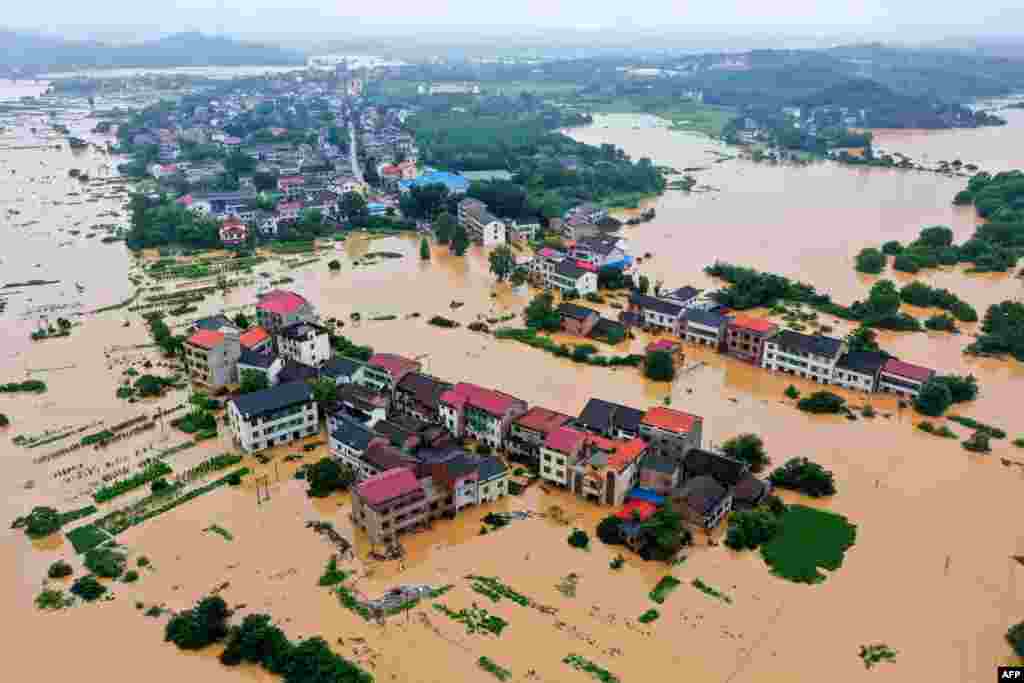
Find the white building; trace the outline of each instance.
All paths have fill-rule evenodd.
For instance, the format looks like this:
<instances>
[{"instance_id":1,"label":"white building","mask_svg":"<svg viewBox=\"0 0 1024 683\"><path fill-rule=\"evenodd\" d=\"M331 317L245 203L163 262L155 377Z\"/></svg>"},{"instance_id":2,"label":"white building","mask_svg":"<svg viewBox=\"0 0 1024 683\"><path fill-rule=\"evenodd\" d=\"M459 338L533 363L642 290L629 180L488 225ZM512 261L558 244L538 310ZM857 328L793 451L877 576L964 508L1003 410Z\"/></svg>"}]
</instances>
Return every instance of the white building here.
<instances>
[{"instance_id":1,"label":"white building","mask_svg":"<svg viewBox=\"0 0 1024 683\"><path fill-rule=\"evenodd\" d=\"M243 451L251 453L277 445L285 444L320 432L317 405L313 398L312 388L304 382L292 382L240 396L229 401L227 408L229 422L235 441Z\"/></svg>"},{"instance_id":2,"label":"white building","mask_svg":"<svg viewBox=\"0 0 1024 683\"><path fill-rule=\"evenodd\" d=\"M317 324L301 321L287 326L281 329L278 336L279 353L283 357L313 367L319 367L329 360L332 355L329 338L329 333L326 328Z\"/></svg>"}]
</instances>

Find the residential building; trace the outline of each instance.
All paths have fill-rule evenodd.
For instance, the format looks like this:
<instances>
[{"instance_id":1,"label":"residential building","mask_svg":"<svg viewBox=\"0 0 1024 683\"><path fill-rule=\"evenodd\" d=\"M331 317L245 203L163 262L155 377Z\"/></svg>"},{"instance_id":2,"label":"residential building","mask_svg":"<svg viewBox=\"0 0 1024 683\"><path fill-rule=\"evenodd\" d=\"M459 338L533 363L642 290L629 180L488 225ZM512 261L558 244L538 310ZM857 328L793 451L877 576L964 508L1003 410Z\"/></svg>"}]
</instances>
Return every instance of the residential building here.
<instances>
[{"instance_id":1,"label":"residential building","mask_svg":"<svg viewBox=\"0 0 1024 683\"><path fill-rule=\"evenodd\" d=\"M766 369L780 371L826 384L831 383L837 362L846 349L846 345L842 340L820 335L807 335L789 330L783 330L765 340L762 364Z\"/></svg>"},{"instance_id":2,"label":"residential building","mask_svg":"<svg viewBox=\"0 0 1024 683\"><path fill-rule=\"evenodd\" d=\"M230 384L238 383L238 372L237 365L241 352L238 329L232 326L227 326L218 331L201 329L186 339L184 346L184 356L186 368L191 381L202 386L211 391L218 391Z\"/></svg>"},{"instance_id":3,"label":"residential building","mask_svg":"<svg viewBox=\"0 0 1024 683\"><path fill-rule=\"evenodd\" d=\"M606 401L600 399L592 398L587 403L575 423L582 429L595 434L611 438L632 438L640 435L640 426L645 414L643 411L627 406Z\"/></svg>"},{"instance_id":4,"label":"residential building","mask_svg":"<svg viewBox=\"0 0 1024 683\"><path fill-rule=\"evenodd\" d=\"M540 466L540 451L545 440L550 433L571 422L571 416L544 408L535 406L519 417L511 424L506 442L506 449L511 459L525 462L534 466Z\"/></svg>"},{"instance_id":5,"label":"residential building","mask_svg":"<svg viewBox=\"0 0 1024 683\"><path fill-rule=\"evenodd\" d=\"M646 454L640 464L638 486L651 491L661 496L667 496L678 487L680 478L681 464L677 458L661 455L652 451Z\"/></svg>"},{"instance_id":6,"label":"residential building","mask_svg":"<svg viewBox=\"0 0 1024 683\"><path fill-rule=\"evenodd\" d=\"M883 353L875 351L849 351L841 356L834 367L832 383L848 389L858 390L870 393L877 391L880 373L889 357Z\"/></svg>"},{"instance_id":7,"label":"residential building","mask_svg":"<svg viewBox=\"0 0 1024 683\"><path fill-rule=\"evenodd\" d=\"M323 364L320 369L321 377L328 377L334 380L336 385L352 383L360 383L360 381L365 364L357 360L343 356L334 356Z\"/></svg>"},{"instance_id":8,"label":"residential building","mask_svg":"<svg viewBox=\"0 0 1024 683\"><path fill-rule=\"evenodd\" d=\"M227 413L236 444L243 450L250 453L313 435L320 431L317 406L313 398L312 387L302 382L280 384L267 389L242 395L229 401Z\"/></svg>"},{"instance_id":9,"label":"residential building","mask_svg":"<svg viewBox=\"0 0 1024 683\"><path fill-rule=\"evenodd\" d=\"M374 433L353 419L343 416L333 421L333 428L329 430L329 447L331 456L342 464L353 468L359 478L366 478L362 475L364 466L362 456L376 437Z\"/></svg>"},{"instance_id":10,"label":"residential building","mask_svg":"<svg viewBox=\"0 0 1024 683\"><path fill-rule=\"evenodd\" d=\"M686 341L696 344L710 346L716 349L721 349L725 338L725 331L729 319L719 313L693 308L689 308L684 310L680 324L680 334Z\"/></svg>"},{"instance_id":11,"label":"residential building","mask_svg":"<svg viewBox=\"0 0 1024 683\"><path fill-rule=\"evenodd\" d=\"M485 203L476 199L469 198L461 200L458 204L458 222L466 228L468 234L472 240L482 243L485 247L505 244L507 240L505 223L489 212Z\"/></svg>"},{"instance_id":12,"label":"residential building","mask_svg":"<svg viewBox=\"0 0 1024 683\"><path fill-rule=\"evenodd\" d=\"M281 356L306 365L319 368L331 358L332 353L327 328L315 323L303 321L299 321L281 328L277 336L278 342L278 350Z\"/></svg>"},{"instance_id":13,"label":"residential building","mask_svg":"<svg viewBox=\"0 0 1024 683\"><path fill-rule=\"evenodd\" d=\"M728 322L726 330L726 350L730 355L760 366L763 355L765 342L776 334L778 327L769 320L742 315L737 315Z\"/></svg>"},{"instance_id":14,"label":"residential building","mask_svg":"<svg viewBox=\"0 0 1024 683\"><path fill-rule=\"evenodd\" d=\"M565 487L569 486L571 466L578 458L586 445L587 433L574 428L563 426L549 433L540 449L540 477L546 481Z\"/></svg>"},{"instance_id":15,"label":"residential building","mask_svg":"<svg viewBox=\"0 0 1024 683\"><path fill-rule=\"evenodd\" d=\"M624 502L628 492L633 488L639 479L640 463L647 450L647 445L642 439L616 440L589 434L586 439L586 446L571 465L569 474L571 478L570 489L578 496L602 505L617 506Z\"/></svg>"},{"instance_id":16,"label":"residential building","mask_svg":"<svg viewBox=\"0 0 1024 683\"><path fill-rule=\"evenodd\" d=\"M385 353L379 353L373 355L364 368L360 383L376 390L391 395L397 385L408 373L421 371L422 363L395 354Z\"/></svg>"},{"instance_id":17,"label":"residential building","mask_svg":"<svg viewBox=\"0 0 1024 683\"><path fill-rule=\"evenodd\" d=\"M569 334L585 337L590 335L600 318L598 312L589 308L570 303L561 303L557 309L561 319L562 330Z\"/></svg>"},{"instance_id":18,"label":"residential building","mask_svg":"<svg viewBox=\"0 0 1024 683\"><path fill-rule=\"evenodd\" d=\"M905 398L913 398L917 396L922 386L937 373L932 369L898 360L890 357L881 368L878 384L879 390L888 393L893 393Z\"/></svg>"},{"instance_id":19,"label":"residential building","mask_svg":"<svg viewBox=\"0 0 1024 683\"><path fill-rule=\"evenodd\" d=\"M699 416L661 406L651 407L644 415L639 426L640 436L650 444L651 451L659 455L681 461L690 450L701 447L702 439L703 419Z\"/></svg>"},{"instance_id":20,"label":"residential building","mask_svg":"<svg viewBox=\"0 0 1024 683\"><path fill-rule=\"evenodd\" d=\"M312 305L302 296L293 292L274 289L260 296L256 307L257 323L270 334L276 336L283 328L298 322L310 322L315 320L315 314Z\"/></svg>"},{"instance_id":21,"label":"residential building","mask_svg":"<svg viewBox=\"0 0 1024 683\"><path fill-rule=\"evenodd\" d=\"M409 372L396 385L394 393L394 400L392 404L392 412L412 416L427 422L440 422L439 407L441 396L453 386L434 377L418 372Z\"/></svg>"},{"instance_id":22,"label":"residential building","mask_svg":"<svg viewBox=\"0 0 1024 683\"><path fill-rule=\"evenodd\" d=\"M499 391L485 388L473 384L460 382L439 397L439 413L442 422L455 437L469 436L496 449L503 449L512 421L527 412L528 407L526 402Z\"/></svg>"},{"instance_id":23,"label":"residential building","mask_svg":"<svg viewBox=\"0 0 1024 683\"><path fill-rule=\"evenodd\" d=\"M393 542L397 534L426 524L428 506L425 494L412 469L408 467L397 467L367 478L356 486L352 498L352 521L366 532L371 544Z\"/></svg>"},{"instance_id":24,"label":"residential building","mask_svg":"<svg viewBox=\"0 0 1024 683\"><path fill-rule=\"evenodd\" d=\"M506 495L508 483L508 468L501 459L493 456L482 456L477 467L477 503L482 504L496 500Z\"/></svg>"},{"instance_id":25,"label":"residential building","mask_svg":"<svg viewBox=\"0 0 1024 683\"><path fill-rule=\"evenodd\" d=\"M629 298L629 306L628 311L641 316L642 324L645 328L666 331L676 335L679 331L679 323L683 308L681 304L632 291Z\"/></svg>"},{"instance_id":26,"label":"residential building","mask_svg":"<svg viewBox=\"0 0 1024 683\"><path fill-rule=\"evenodd\" d=\"M559 289L563 294L574 292L581 296L596 292L598 288L597 274L593 267L583 262L577 262L567 258L554 264L553 268L548 274L546 286Z\"/></svg>"}]
</instances>

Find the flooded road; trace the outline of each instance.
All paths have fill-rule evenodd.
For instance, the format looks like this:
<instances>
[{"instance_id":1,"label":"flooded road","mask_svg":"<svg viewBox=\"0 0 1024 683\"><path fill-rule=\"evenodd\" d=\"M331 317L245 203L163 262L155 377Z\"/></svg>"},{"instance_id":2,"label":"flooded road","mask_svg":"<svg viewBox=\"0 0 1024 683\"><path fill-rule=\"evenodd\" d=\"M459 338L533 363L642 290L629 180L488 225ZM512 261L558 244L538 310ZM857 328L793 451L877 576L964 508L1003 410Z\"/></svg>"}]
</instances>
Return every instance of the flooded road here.
<instances>
[{"instance_id":1,"label":"flooded road","mask_svg":"<svg viewBox=\"0 0 1024 683\"><path fill-rule=\"evenodd\" d=\"M740 432L759 432L775 465L799 454L834 470L839 493L829 501L800 501L840 512L858 526L858 538L842 567L819 586L794 585L772 576L758 554L738 555L701 537L682 566L670 567L629 558L620 573L608 568L617 551L594 540L586 553L565 543L573 524L591 531L607 511L539 486L403 539L405 563L371 561L365 538L351 528L346 495L310 500L293 470L322 456L323 446L290 464L282 460L298 448L279 448L269 466L245 459L255 471L239 488L223 487L118 535L132 559L145 554L153 564L136 584L114 584L115 598L49 615L31 604L49 563L62 556L83 569L63 536L31 543L19 531L6 530L0 542L0 595L19 628L10 637L9 677L135 679L141 670L154 681L271 681L261 669L223 669L212 651L185 655L162 641L165 618L146 618L134 603L182 609L216 588L240 613L269 612L292 639L322 634L336 651L368 668L379 681L493 681L475 662L485 654L520 680L585 682L590 679L561 662L570 652L584 656L626 681L663 680L666 672L691 681L817 681L826 667L836 680L987 680L996 665L1013 661L1002 634L1024 616L1023 568L1010 557L1024 554L1017 506L1024 481L1023 453L1002 439L988 456L969 455L955 440L938 439L912 428L919 418L888 397L847 395L856 406L869 401L880 416L856 421L798 413L781 393L792 382L805 392L814 386L688 347L683 371L673 384L645 382L635 370L581 366L530 348L466 330L468 322L520 312L529 298L492 282L484 250L474 247L461 259L434 245L431 262L418 259L418 237L354 238L299 269L272 262L256 268L277 277L287 271L324 317L337 317L353 342L421 359L432 375L500 388L532 403L574 414L593 396L645 408L662 402L704 416L706 442L718 443ZM974 217L948 204L961 183L931 175L817 166L789 169L732 160L712 165L717 144L677 133L624 126L579 131L588 142L615 141L635 157L650 154L660 164L713 167L697 177L721 192L662 197L655 222L627 229L634 254L655 253L642 269L668 286L706 283L699 270L716 256L801 278L843 300L864 295L871 283L852 272L852 257L862 245L913 237L922 224L946 223L969 235ZM38 315L20 316L51 295L38 288L37 301L14 300L3 318L4 342L0 381L43 378L50 390L43 395L0 395L0 408L13 422L0 436L0 462L4 468L2 518L10 520L46 500L65 511L88 501L31 460L61 444L23 449L10 438L103 419L107 425L186 400L185 391L133 405L114 397L128 363L161 362L151 349L132 349L149 341L138 315L121 310L83 318L70 337L31 344L26 337ZM24 262L44 263L35 277L83 282L83 309L117 303L133 291L127 277L132 261L121 244L56 247L68 222L92 220L85 206L35 208L48 222L24 229L4 220L3 282L22 279ZM355 544L356 558L342 564L357 592L374 598L396 583L456 584L440 601L456 610L475 602L510 622L500 639L472 634L426 604L379 626L346 611L317 580L333 548L304 525L308 519L327 520ZM1020 407L1024 365L961 356L969 336L883 334L883 345L908 359L978 375L983 394L961 412L1024 436ZM507 601L495 603L469 589L468 573L493 576L558 613L548 614ZM158 429L81 456L105 461L180 442L182 434ZM1003 296L1004 280L945 273L952 289L980 309ZM535 518L480 536L481 518L490 510L546 510L563 507L570 525ZM208 297L190 317L252 305L256 284ZM636 621L653 604L646 595L666 572L683 580L649 626ZM859 646L880 642L898 650L897 660L867 672L857 655ZM223 437L169 460L179 470L231 447ZM732 605L713 600L689 585L697 577L733 597ZM21 231L35 227L50 249L30 253ZM51 154L32 151L17 162L19 177ZM574 599L555 587L570 571L580 576ZM426 324L437 313L464 325L445 331ZM272 499L257 505L255 484L266 475ZM213 523L231 532L233 540L201 531ZM364 266L368 252L401 253ZM13 202L19 193L3 182L0 200ZM34 183L22 188L29 196L51 191ZM61 251L79 255L49 270ZM343 269L332 274L325 262L338 257Z\"/></svg>"}]
</instances>

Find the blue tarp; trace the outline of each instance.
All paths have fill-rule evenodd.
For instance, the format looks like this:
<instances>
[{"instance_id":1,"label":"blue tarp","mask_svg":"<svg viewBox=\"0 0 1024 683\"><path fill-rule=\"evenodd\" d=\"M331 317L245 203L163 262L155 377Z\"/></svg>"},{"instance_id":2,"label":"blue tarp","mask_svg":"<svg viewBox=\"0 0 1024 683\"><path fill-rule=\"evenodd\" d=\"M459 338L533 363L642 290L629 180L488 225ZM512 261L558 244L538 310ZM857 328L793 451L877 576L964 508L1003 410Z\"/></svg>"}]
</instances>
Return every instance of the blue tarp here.
<instances>
[{"instance_id":1,"label":"blue tarp","mask_svg":"<svg viewBox=\"0 0 1024 683\"><path fill-rule=\"evenodd\" d=\"M640 500L649 502L659 506L664 504L665 498L662 496L649 489L638 487L633 488L627 496L627 500L632 499Z\"/></svg>"}]
</instances>

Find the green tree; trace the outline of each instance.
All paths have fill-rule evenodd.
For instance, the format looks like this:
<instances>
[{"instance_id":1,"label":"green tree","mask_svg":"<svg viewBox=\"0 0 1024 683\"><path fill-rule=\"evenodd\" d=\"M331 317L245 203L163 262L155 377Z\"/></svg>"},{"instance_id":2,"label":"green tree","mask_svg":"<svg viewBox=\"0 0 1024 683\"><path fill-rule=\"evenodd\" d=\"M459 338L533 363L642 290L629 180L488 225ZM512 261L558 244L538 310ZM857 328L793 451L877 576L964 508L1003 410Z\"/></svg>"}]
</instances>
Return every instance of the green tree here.
<instances>
[{"instance_id":1,"label":"green tree","mask_svg":"<svg viewBox=\"0 0 1024 683\"><path fill-rule=\"evenodd\" d=\"M510 247L503 244L493 249L489 255L490 272L495 275L498 281L502 282L511 275L515 267L515 262L513 254Z\"/></svg>"},{"instance_id":2,"label":"green tree","mask_svg":"<svg viewBox=\"0 0 1024 683\"><path fill-rule=\"evenodd\" d=\"M452 237L450 249L457 256L463 256L470 243L469 237L464 225L460 223L457 223Z\"/></svg>"},{"instance_id":3,"label":"green tree","mask_svg":"<svg viewBox=\"0 0 1024 683\"><path fill-rule=\"evenodd\" d=\"M439 245L448 245L452 239L455 229L455 223L450 214L446 211L442 211L433 222L433 228Z\"/></svg>"},{"instance_id":4,"label":"green tree","mask_svg":"<svg viewBox=\"0 0 1024 683\"><path fill-rule=\"evenodd\" d=\"M420 244L420 256L421 260L425 261L429 261L431 257L430 248L426 237L422 237Z\"/></svg>"},{"instance_id":5,"label":"green tree","mask_svg":"<svg viewBox=\"0 0 1024 683\"><path fill-rule=\"evenodd\" d=\"M769 478L773 485L780 488L792 489L813 497L831 496L837 493L832 472L804 457L790 459L781 467L772 472Z\"/></svg>"},{"instance_id":6,"label":"green tree","mask_svg":"<svg viewBox=\"0 0 1024 683\"><path fill-rule=\"evenodd\" d=\"M650 287L650 283L649 278L645 275L640 275L638 283L638 289L640 293L646 295Z\"/></svg>"},{"instance_id":7,"label":"green tree","mask_svg":"<svg viewBox=\"0 0 1024 683\"><path fill-rule=\"evenodd\" d=\"M528 327L545 331L558 331L561 327L561 317L554 307L552 294L543 292L534 297L523 313Z\"/></svg>"},{"instance_id":8,"label":"green tree","mask_svg":"<svg viewBox=\"0 0 1024 683\"><path fill-rule=\"evenodd\" d=\"M645 374L647 378L656 381L671 381L675 376L675 370L673 357L669 352L660 350L652 350L647 353L645 363Z\"/></svg>"},{"instance_id":9,"label":"green tree","mask_svg":"<svg viewBox=\"0 0 1024 683\"><path fill-rule=\"evenodd\" d=\"M930 416L940 416L953 403L951 389L942 381L932 378L921 387L913 403L914 407L919 413Z\"/></svg>"},{"instance_id":10,"label":"green tree","mask_svg":"<svg viewBox=\"0 0 1024 683\"><path fill-rule=\"evenodd\" d=\"M245 394L267 389L269 385L266 374L260 371L248 369L243 369L241 372L239 394Z\"/></svg>"},{"instance_id":11,"label":"green tree","mask_svg":"<svg viewBox=\"0 0 1024 683\"><path fill-rule=\"evenodd\" d=\"M882 252L874 248L865 248L860 251L856 258L856 270L863 273L874 274L880 273L884 270L886 263L886 259Z\"/></svg>"},{"instance_id":12,"label":"green tree","mask_svg":"<svg viewBox=\"0 0 1024 683\"><path fill-rule=\"evenodd\" d=\"M763 441L757 434L745 433L732 438L722 444L722 451L729 457L748 464L754 473L760 472L770 461L765 451Z\"/></svg>"},{"instance_id":13,"label":"green tree","mask_svg":"<svg viewBox=\"0 0 1024 683\"><path fill-rule=\"evenodd\" d=\"M251 323L250 319L242 312L238 312L233 319L233 321L240 329L245 330L249 328Z\"/></svg>"}]
</instances>

